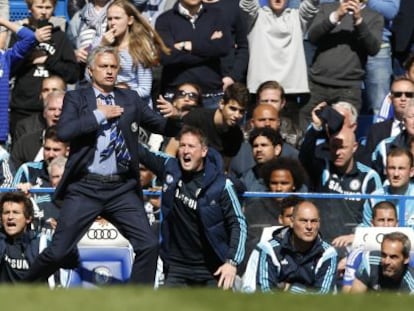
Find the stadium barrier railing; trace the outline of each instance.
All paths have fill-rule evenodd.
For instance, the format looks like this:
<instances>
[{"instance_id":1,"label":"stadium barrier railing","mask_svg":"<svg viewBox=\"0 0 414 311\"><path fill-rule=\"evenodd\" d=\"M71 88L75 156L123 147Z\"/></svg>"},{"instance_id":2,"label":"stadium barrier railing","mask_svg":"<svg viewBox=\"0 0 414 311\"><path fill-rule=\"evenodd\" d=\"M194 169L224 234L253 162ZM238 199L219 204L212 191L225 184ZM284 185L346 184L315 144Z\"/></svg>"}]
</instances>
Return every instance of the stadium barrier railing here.
<instances>
[{"instance_id":1,"label":"stadium barrier railing","mask_svg":"<svg viewBox=\"0 0 414 311\"><path fill-rule=\"evenodd\" d=\"M364 200L377 198L376 199L390 200L394 202L398 201L398 215L405 215L406 204L408 200L414 200L414 196L396 195L362 194L350 194L328 193L300 193L296 192L292 193L259 192L244 192L242 196L244 198L282 198L287 197L291 195L295 195L307 199L348 199L360 199ZM33 188L29 191L32 193L53 193L55 188ZM154 191L144 190L144 195L161 195L161 191ZM18 189L14 188L0 188L0 193L4 192L15 191ZM399 217L399 226L405 226L405 217Z\"/></svg>"}]
</instances>

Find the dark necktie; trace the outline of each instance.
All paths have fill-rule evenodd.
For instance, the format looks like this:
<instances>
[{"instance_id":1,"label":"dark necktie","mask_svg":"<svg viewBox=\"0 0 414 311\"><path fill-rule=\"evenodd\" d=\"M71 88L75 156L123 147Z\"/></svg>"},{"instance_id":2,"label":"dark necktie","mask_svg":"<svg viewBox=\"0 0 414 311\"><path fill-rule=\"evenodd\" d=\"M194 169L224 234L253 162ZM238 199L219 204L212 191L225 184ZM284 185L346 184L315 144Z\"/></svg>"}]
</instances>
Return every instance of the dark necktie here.
<instances>
[{"instance_id":1,"label":"dark necktie","mask_svg":"<svg viewBox=\"0 0 414 311\"><path fill-rule=\"evenodd\" d=\"M129 152L125 143L125 139L124 138L121 130L118 126L118 118L112 119L108 121L110 125L110 140L108 146L100 153L101 161L108 159L111 154L115 151L115 153L118 165L127 168L131 159ZM112 95L105 96L101 94L97 97L103 100L101 101L108 106L113 104L112 98L113 99Z\"/></svg>"},{"instance_id":2,"label":"dark necktie","mask_svg":"<svg viewBox=\"0 0 414 311\"><path fill-rule=\"evenodd\" d=\"M400 133L404 131L405 129L405 125L403 121L400 121L398 125L399 125L400 131Z\"/></svg>"}]
</instances>

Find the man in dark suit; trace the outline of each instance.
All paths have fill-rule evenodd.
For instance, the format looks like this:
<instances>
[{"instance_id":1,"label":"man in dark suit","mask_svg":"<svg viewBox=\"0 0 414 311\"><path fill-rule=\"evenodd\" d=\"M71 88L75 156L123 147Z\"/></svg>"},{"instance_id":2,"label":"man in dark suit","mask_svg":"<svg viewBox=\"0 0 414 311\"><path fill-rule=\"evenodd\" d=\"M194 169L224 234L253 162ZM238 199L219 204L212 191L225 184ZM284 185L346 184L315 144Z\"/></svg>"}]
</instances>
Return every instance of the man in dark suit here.
<instances>
[{"instance_id":1,"label":"man in dark suit","mask_svg":"<svg viewBox=\"0 0 414 311\"><path fill-rule=\"evenodd\" d=\"M97 47L88 57L88 70L93 82L92 87L68 92L65 97L62 114L58 124L58 135L61 140L70 142L70 153L63 177L56 190L54 199L59 203L63 199L58 225L52 243L33 263L25 281L33 281L45 278L63 265L75 265L78 261L69 260L72 251L76 248L76 244L99 215L112 222L130 242L135 252L135 258L130 282L153 285L158 254L158 241L149 224L142 201L142 193L139 182L138 134L140 126L157 133L165 135L176 135L182 124L177 120L165 119L154 112L142 101L134 91L114 87L119 69L119 58L116 50L111 47Z\"/></svg>"},{"instance_id":2,"label":"man in dark suit","mask_svg":"<svg viewBox=\"0 0 414 311\"><path fill-rule=\"evenodd\" d=\"M394 117L385 121L373 124L368 132L366 144L363 152L364 156L363 162L369 165L371 162L371 156L379 142L386 138L399 135L404 127L403 119L404 112L408 102L414 93L414 83L409 79L405 77L401 77L394 80L391 86L390 98L391 100L394 112Z\"/></svg>"},{"instance_id":3,"label":"man in dark suit","mask_svg":"<svg viewBox=\"0 0 414 311\"><path fill-rule=\"evenodd\" d=\"M398 13L396 17L394 18L392 26L393 40L393 55L398 61L402 70L402 65L409 55L411 51L411 48L414 43L414 1L410 0L401 0Z\"/></svg>"}]
</instances>

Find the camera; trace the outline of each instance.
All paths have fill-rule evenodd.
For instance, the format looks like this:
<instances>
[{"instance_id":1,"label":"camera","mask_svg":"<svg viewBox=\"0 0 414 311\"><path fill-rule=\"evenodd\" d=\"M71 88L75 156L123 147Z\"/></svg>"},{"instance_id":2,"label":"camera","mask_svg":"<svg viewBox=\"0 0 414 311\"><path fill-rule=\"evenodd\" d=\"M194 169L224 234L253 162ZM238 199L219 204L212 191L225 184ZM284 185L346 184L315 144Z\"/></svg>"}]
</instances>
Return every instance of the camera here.
<instances>
[{"instance_id":1,"label":"camera","mask_svg":"<svg viewBox=\"0 0 414 311\"><path fill-rule=\"evenodd\" d=\"M38 27L38 28L42 28L49 25L53 25L48 21L50 20L44 19L40 20L39 19L37 23Z\"/></svg>"}]
</instances>

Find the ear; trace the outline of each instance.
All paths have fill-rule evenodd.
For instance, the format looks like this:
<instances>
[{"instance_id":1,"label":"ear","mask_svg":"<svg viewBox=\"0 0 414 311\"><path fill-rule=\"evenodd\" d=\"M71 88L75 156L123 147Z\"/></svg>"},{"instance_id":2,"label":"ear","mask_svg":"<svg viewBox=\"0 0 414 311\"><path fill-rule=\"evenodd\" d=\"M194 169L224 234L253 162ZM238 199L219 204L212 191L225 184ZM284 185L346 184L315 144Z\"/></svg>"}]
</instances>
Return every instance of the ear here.
<instances>
[{"instance_id":1,"label":"ear","mask_svg":"<svg viewBox=\"0 0 414 311\"><path fill-rule=\"evenodd\" d=\"M205 158L207 154L208 150L208 147L204 145L202 148L202 158Z\"/></svg>"},{"instance_id":2,"label":"ear","mask_svg":"<svg viewBox=\"0 0 414 311\"><path fill-rule=\"evenodd\" d=\"M89 76L92 77L92 70L90 66L88 66L87 69Z\"/></svg>"},{"instance_id":3,"label":"ear","mask_svg":"<svg viewBox=\"0 0 414 311\"><path fill-rule=\"evenodd\" d=\"M356 141L353 146L353 153L355 153L358 147L358 143Z\"/></svg>"},{"instance_id":4,"label":"ear","mask_svg":"<svg viewBox=\"0 0 414 311\"><path fill-rule=\"evenodd\" d=\"M412 167L410 168L410 172L409 176L412 177L414 176L414 167Z\"/></svg>"},{"instance_id":5,"label":"ear","mask_svg":"<svg viewBox=\"0 0 414 311\"><path fill-rule=\"evenodd\" d=\"M282 224L283 222L282 214L281 216L279 213L278 220L279 224Z\"/></svg>"},{"instance_id":6,"label":"ear","mask_svg":"<svg viewBox=\"0 0 414 311\"><path fill-rule=\"evenodd\" d=\"M410 257L404 259L404 264L407 265L409 263L410 259Z\"/></svg>"},{"instance_id":7,"label":"ear","mask_svg":"<svg viewBox=\"0 0 414 311\"><path fill-rule=\"evenodd\" d=\"M222 110L224 109L225 103L224 105L224 101L222 98L219 103L219 109Z\"/></svg>"},{"instance_id":8,"label":"ear","mask_svg":"<svg viewBox=\"0 0 414 311\"><path fill-rule=\"evenodd\" d=\"M29 225L32 221L32 217L30 217L25 220L26 225Z\"/></svg>"},{"instance_id":9,"label":"ear","mask_svg":"<svg viewBox=\"0 0 414 311\"><path fill-rule=\"evenodd\" d=\"M286 103L286 99L284 97L281 101L280 109L281 111L284 107Z\"/></svg>"},{"instance_id":10,"label":"ear","mask_svg":"<svg viewBox=\"0 0 414 311\"><path fill-rule=\"evenodd\" d=\"M279 144L275 146L274 149L274 153L275 157L279 157L281 153L282 149L282 145Z\"/></svg>"},{"instance_id":11,"label":"ear","mask_svg":"<svg viewBox=\"0 0 414 311\"><path fill-rule=\"evenodd\" d=\"M128 24L129 26L133 24L135 20L134 17L135 16L129 16L128 19Z\"/></svg>"}]
</instances>

